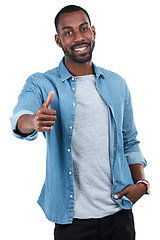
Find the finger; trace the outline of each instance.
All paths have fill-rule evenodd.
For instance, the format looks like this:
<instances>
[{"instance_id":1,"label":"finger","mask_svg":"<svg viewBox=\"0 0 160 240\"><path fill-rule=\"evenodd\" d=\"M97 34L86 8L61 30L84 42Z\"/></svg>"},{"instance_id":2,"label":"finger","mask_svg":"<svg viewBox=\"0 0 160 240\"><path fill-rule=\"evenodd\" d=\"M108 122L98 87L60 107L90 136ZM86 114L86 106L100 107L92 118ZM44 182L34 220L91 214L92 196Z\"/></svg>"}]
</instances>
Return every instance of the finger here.
<instances>
[{"instance_id":1,"label":"finger","mask_svg":"<svg viewBox=\"0 0 160 240\"><path fill-rule=\"evenodd\" d=\"M49 127L54 125L55 123L55 121L42 121L38 123L38 127Z\"/></svg>"},{"instance_id":2,"label":"finger","mask_svg":"<svg viewBox=\"0 0 160 240\"><path fill-rule=\"evenodd\" d=\"M125 194L124 190L120 192L115 195L114 196L115 199L121 199Z\"/></svg>"},{"instance_id":3,"label":"finger","mask_svg":"<svg viewBox=\"0 0 160 240\"><path fill-rule=\"evenodd\" d=\"M56 111L52 109L46 109L45 104L44 102L43 107L39 108L39 110L37 112L37 117L46 116L50 116L48 115L52 116L50 115L55 116L56 115Z\"/></svg>"},{"instance_id":4,"label":"finger","mask_svg":"<svg viewBox=\"0 0 160 240\"><path fill-rule=\"evenodd\" d=\"M56 115L46 115L42 114L37 116L37 121L55 121L57 119Z\"/></svg>"},{"instance_id":5,"label":"finger","mask_svg":"<svg viewBox=\"0 0 160 240\"><path fill-rule=\"evenodd\" d=\"M47 108L49 108L50 105L54 98L54 93L55 92L51 91L48 96L48 97L46 101L43 105Z\"/></svg>"},{"instance_id":6,"label":"finger","mask_svg":"<svg viewBox=\"0 0 160 240\"><path fill-rule=\"evenodd\" d=\"M120 198L119 193L115 195L114 194L114 199L119 199Z\"/></svg>"},{"instance_id":7,"label":"finger","mask_svg":"<svg viewBox=\"0 0 160 240\"><path fill-rule=\"evenodd\" d=\"M40 132L48 132L52 130L52 126L47 126L49 127L46 126L44 127L37 127L37 131Z\"/></svg>"}]
</instances>

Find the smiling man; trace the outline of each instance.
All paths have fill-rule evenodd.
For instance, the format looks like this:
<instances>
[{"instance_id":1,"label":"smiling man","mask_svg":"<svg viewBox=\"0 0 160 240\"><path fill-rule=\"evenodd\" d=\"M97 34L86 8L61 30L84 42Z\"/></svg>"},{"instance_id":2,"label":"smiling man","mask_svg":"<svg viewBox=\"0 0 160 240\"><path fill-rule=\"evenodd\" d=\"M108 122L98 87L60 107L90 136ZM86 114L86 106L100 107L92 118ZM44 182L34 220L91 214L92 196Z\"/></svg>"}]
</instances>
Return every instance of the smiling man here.
<instances>
[{"instance_id":1,"label":"smiling man","mask_svg":"<svg viewBox=\"0 0 160 240\"><path fill-rule=\"evenodd\" d=\"M93 72L92 64L91 60L92 58L92 54L95 44L95 38L96 34L94 26L91 27L91 23L88 16L81 10L73 12L68 13L64 13L56 16L55 22L58 35L55 36L55 38L57 45L63 49L65 57L64 56L65 65L70 71L74 76L92 74ZM71 71L75 71L75 73L73 72ZM75 19L75 21L72 20Z\"/></svg>"},{"instance_id":2,"label":"smiling man","mask_svg":"<svg viewBox=\"0 0 160 240\"><path fill-rule=\"evenodd\" d=\"M144 168L147 164L140 150L133 115L130 93L124 79L115 73L96 66L92 61L92 53L94 49L96 33L95 28L91 23L88 13L80 7L71 5L62 9L55 18L56 33L55 38L56 43L64 51L64 57L58 67L43 73L35 73L29 77L19 97L18 103L14 110L11 122L14 135L20 139L33 140L37 137L38 132L42 132L47 142L46 177L38 202L48 219L55 223L54 235L56 240L115 240L119 239L128 240L135 240L134 222L132 210L133 205L148 191L149 185L144 175Z\"/></svg>"},{"instance_id":3,"label":"smiling man","mask_svg":"<svg viewBox=\"0 0 160 240\"><path fill-rule=\"evenodd\" d=\"M94 38L95 40L95 30L93 26L91 28L86 15L82 15L81 11L77 11L79 12L74 12L69 16L67 17L67 21L65 20L66 18L66 14L61 15L59 23L60 23L57 30L59 34L60 35L56 35L56 41L59 46L62 47L63 50L67 61L72 61L72 64L76 62L77 63L86 63L92 60L92 52L94 48L95 43ZM67 23L70 23L72 17L72 20L76 14L75 18L78 17L81 23L78 27L74 24L71 25L73 26L67 26ZM79 31L83 34L82 36L77 36L79 35L75 36L78 37L78 41L73 41L74 33L74 31ZM80 37L81 41L79 44L79 38Z\"/></svg>"}]
</instances>

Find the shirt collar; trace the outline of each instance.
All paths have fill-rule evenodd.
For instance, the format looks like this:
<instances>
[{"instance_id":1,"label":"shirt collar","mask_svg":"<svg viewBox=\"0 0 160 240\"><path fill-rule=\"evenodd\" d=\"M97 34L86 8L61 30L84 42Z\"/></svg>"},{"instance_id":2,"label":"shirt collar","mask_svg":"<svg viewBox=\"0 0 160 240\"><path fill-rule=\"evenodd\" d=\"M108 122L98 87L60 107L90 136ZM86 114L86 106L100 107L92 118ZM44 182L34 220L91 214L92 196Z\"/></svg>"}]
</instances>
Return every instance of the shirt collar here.
<instances>
[{"instance_id":1,"label":"shirt collar","mask_svg":"<svg viewBox=\"0 0 160 240\"><path fill-rule=\"evenodd\" d=\"M64 63L64 58L63 58L60 63L58 69L59 67L59 75L62 81L63 82L73 77L70 73L66 67ZM101 76L102 78L106 78L105 77L100 68L98 67L93 63L92 63L94 70L94 71L96 75L96 79L97 79Z\"/></svg>"},{"instance_id":2,"label":"shirt collar","mask_svg":"<svg viewBox=\"0 0 160 240\"><path fill-rule=\"evenodd\" d=\"M92 63L94 71L96 75L96 79L98 79L100 77L105 78L105 76L99 67L98 67L93 63Z\"/></svg>"}]
</instances>

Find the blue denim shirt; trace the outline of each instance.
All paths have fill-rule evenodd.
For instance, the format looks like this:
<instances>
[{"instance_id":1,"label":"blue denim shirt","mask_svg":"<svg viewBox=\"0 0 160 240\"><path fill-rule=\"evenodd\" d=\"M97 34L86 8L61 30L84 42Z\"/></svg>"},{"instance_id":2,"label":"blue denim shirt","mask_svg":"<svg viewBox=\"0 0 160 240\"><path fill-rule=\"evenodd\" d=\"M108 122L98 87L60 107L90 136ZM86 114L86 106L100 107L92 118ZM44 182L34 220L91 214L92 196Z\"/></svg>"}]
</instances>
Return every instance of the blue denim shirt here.
<instances>
[{"instance_id":1,"label":"blue denim shirt","mask_svg":"<svg viewBox=\"0 0 160 240\"><path fill-rule=\"evenodd\" d=\"M54 126L50 132L43 132L44 137L46 138L47 144L46 171L46 178L40 195L38 201L46 216L51 221L61 224L67 224L72 223L73 217L74 205L73 168L71 144L77 103L75 95L76 89L76 81L66 68L62 59L58 67L44 73L35 73L29 77L19 97L17 105L14 110L11 119L11 124L14 135L20 139L33 140L37 138L38 133L35 130L31 135L25 136L19 135L16 131L16 126L18 118L24 114L35 114L40 106L45 102L50 91L54 91L54 99L50 107L56 110L57 118ZM136 164L141 164L145 167L147 165L146 161L142 155L139 146L139 141L136 139L137 133L133 117L132 107L130 93L124 79L115 73L98 67L92 64L96 75L96 86L97 90L101 96L107 103L109 113L110 147L110 160L113 182L112 197L123 209L132 209L132 204L126 197L116 200L113 197L114 195L133 183L129 165ZM96 114L96 108L94 114Z\"/></svg>"}]
</instances>

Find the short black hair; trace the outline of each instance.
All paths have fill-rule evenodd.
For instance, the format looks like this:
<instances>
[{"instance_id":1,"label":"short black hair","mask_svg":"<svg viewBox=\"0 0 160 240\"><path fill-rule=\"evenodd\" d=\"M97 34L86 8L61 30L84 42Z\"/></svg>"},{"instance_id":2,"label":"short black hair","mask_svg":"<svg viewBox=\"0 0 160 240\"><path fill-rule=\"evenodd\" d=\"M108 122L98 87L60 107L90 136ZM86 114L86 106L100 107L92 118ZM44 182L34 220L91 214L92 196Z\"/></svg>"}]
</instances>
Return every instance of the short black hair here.
<instances>
[{"instance_id":1,"label":"short black hair","mask_svg":"<svg viewBox=\"0 0 160 240\"><path fill-rule=\"evenodd\" d=\"M89 22L91 26L91 21L89 15L87 11L79 6L73 5L70 5L66 6L60 10L56 16L54 21L56 30L58 34L58 28L59 18L61 14L66 13L73 12L81 10L85 13L89 21Z\"/></svg>"}]
</instances>

